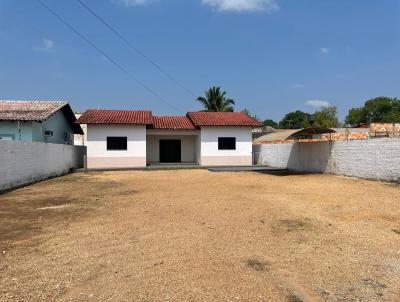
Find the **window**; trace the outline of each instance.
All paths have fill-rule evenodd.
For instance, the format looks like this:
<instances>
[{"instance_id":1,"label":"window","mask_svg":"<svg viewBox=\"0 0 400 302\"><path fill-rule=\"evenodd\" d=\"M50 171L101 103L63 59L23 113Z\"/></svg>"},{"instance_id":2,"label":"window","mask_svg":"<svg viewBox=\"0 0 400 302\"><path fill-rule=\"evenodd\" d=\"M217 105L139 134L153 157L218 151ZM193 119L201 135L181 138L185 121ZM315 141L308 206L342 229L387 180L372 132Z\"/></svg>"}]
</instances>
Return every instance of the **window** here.
<instances>
[{"instance_id":1,"label":"window","mask_svg":"<svg viewBox=\"0 0 400 302\"><path fill-rule=\"evenodd\" d=\"M107 150L127 150L127 137L107 137Z\"/></svg>"},{"instance_id":2,"label":"window","mask_svg":"<svg viewBox=\"0 0 400 302\"><path fill-rule=\"evenodd\" d=\"M218 149L221 150L236 150L236 138L234 137L219 137L218 140Z\"/></svg>"},{"instance_id":3,"label":"window","mask_svg":"<svg viewBox=\"0 0 400 302\"><path fill-rule=\"evenodd\" d=\"M51 130L45 130L44 133L45 138L46 137L50 137L54 135L53 131Z\"/></svg>"},{"instance_id":4,"label":"window","mask_svg":"<svg viewBox=\"0 0 400 302\"><path fill-rule=\"evenodd\" d=\"M0 140L13 140L15 139L14 135L10 134L0 134Z\"/></svg>"}]
</instances>

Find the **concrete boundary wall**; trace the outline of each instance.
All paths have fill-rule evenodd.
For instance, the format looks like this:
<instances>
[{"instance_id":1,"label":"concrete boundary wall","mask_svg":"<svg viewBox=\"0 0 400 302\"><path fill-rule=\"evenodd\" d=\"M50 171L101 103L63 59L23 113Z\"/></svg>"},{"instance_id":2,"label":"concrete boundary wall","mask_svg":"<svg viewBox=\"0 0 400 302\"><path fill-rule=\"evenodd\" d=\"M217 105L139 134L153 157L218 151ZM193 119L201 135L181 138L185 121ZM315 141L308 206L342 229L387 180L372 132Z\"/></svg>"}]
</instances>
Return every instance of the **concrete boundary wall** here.
<instances>
[{"instance_id":1,"label":"concrete boundary wall","mask_svg":"<svg viewBox=\"0 0 400 302\"><path fill-rule=\"evenodd\" d=\"M318 142L283 144L272 144L254 145L256 163L279 168L288 168L289 170L307 172L324 173L369 179L396 182L400 182L400 138L377 138L373 139L351 140L327 142Z\"/></svg>"},{"instance_id":2,"label":"concrete boundary wall","mask_svg":"<svg viewBox=\"0 0 400 302\"><path fill-rule=\"evenodd\" d=\"M38 142L12 141L0 141L0 191L11 189L40 180L65 174L73 170L83 167L83 157L86 153L86 147L69 145L44 143Z\"/></svg>"}]
</instances>

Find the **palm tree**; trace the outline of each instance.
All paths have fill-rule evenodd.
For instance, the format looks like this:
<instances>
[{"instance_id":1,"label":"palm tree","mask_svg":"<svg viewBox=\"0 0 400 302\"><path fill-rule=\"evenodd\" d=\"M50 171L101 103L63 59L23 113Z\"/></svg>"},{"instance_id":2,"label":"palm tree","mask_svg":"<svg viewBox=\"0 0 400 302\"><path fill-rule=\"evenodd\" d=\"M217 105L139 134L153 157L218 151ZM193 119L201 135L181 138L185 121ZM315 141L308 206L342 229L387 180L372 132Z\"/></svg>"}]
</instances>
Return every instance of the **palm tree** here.
<instances>
[{"instance_id":1,"label":"palm tree","mask_svg":"<svg viewBox=\"0 0 400 302\"><path fill-rule=\"evenodd\" d=\"M206 91L205 92L205 96L201 96L197 98L197 101L201 102L203 105L205 109L204 111L218 112L233 112L234 110L233 106L231 105L235 105L235 101L231 99L228 99L224 96L226 96L226 92L225 91L221 91L220 87L213 86Z\"/></svg>"}]
</instances>

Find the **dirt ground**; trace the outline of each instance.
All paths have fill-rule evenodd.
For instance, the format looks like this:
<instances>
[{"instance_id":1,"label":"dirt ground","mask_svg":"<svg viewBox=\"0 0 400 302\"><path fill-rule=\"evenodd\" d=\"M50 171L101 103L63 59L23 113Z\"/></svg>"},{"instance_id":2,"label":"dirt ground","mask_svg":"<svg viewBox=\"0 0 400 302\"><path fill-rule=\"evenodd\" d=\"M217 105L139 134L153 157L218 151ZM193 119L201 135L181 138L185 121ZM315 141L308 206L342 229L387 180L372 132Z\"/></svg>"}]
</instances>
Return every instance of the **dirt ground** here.
<instances>
[{"instance_id":1,"label":"dirt ground","mask_svg":"<svg viewBox=\"0 0 400 302\"><path fill-rule=\"evenodd\" d=\"M400 186L376 182L323 175L271 175L253 172L214 173L203 170L180 170L176 171L136 171L77 173L35 184L0 196L0 301L286 301L290 302L323 301L400 301Z\"/></svg>"}]
</instances>

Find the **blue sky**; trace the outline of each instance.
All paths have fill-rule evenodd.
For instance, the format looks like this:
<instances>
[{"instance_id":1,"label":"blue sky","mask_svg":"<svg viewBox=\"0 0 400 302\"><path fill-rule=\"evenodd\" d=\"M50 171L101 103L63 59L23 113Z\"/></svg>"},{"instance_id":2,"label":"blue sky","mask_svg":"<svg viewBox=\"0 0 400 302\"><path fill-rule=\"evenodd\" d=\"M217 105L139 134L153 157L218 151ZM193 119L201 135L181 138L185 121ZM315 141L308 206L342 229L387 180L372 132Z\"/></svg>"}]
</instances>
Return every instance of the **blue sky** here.
<instances>
[{"instance_id":1,"label":"blue sky","mask_svg":"<svg viewBox=\"0 0 400 302\"><path fill-rule=\"evenodd\" d=\"M296 0L83 0L94 10L116 28L136 46L185 86L199 96L211 85L219 85L228 92L228 96L237 101L236 110L248 109L260 117L280 120L285 113L298 109L313 112L318 106L327 102L337 105L342 119L350 107L360 106L366 99L381 95L400 97L399 71L400 67L400 1L396 0ZM76 1L42 0L136 77L160 95L169 105L155 97L116 68L35 1L0 0L0 99L67 99L76 111L91 108L104 108L151 109L158 114L174 114L188 111L202 109L192 96L161 74L138 54L133 52Z\"/></svg>"}]
</instances>

